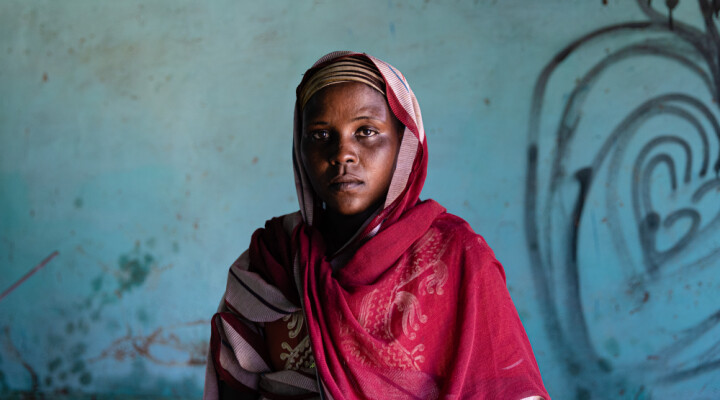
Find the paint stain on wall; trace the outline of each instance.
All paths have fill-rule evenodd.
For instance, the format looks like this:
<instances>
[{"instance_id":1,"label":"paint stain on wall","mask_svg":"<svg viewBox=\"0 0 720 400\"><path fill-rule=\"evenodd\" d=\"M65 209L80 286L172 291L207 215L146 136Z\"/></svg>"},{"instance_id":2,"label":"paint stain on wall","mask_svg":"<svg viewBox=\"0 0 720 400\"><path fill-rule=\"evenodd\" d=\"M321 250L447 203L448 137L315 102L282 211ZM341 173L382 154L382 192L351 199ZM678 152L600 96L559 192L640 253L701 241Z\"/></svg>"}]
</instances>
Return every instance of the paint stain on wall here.
<instances>
[{"instance_id":1,"label":"paint stain on wall","mask_svg":"<svg viewBox=\"0 0 720 400\"><path fill-rule=\"evenodd\" d=\"M102 286L102 280L103 280L102 276L98 276L91 281L91 286L94 292L98 292L101 290Z\"/></svg>"},{"instance_id":2,"label":"paint stain on wall","mask_svg":"<svg viewBox=\"0 0 720 400\"><path fill-rule=\"evenodd\" d=\"M47 367L48 371L52 372L58 369L62 364L62 360L60 357L56 357L48 363Z\"/></svg>"},{"instance_id":3,"label":"paint stain on wall","mask_svg":"<svg viewBox=\"0 0 720 400\"><path fill-rule=\"evenodd\" d=\"M610 354L615 357L618 357L620 354L620 346L616 338L613 337L606 339L603 346L606 351Z\"/></svg>"},{"instance_id":4,"label":"paint stain on wall","mask_svg":"<svg viewBox=\"0 0 720 400\"><path fill-rule=\"evenodd\" d=\"M141 254L138 246L135 251L129 254L121 255L118 260L119 273L117 277L118 281L118 292L120 293L128 291L140 286L144 283L148 276L154 263L155 259L150 253Z\"/></svg>"},{"instance_id":5,"label":"paint stain on wall","mask_svg":"<svg viewBox=\"0 0 720 400\"><path fill-rule=\"evenodd\" d=\"M7 379L5 375L1 369L0 372L0 393L3 393L9 391L9 386L7 382Z\"/></svg>"},{"instance_id":6,"label":"paint stain on wall","mask_svg":"<svg viewBox=\"0 0 720 400\"><path fill-rule=\"evenodd\" d=\"M118 256L115 269L105 265L105 272L88 281L92 290L88 296L69 307L56 310L65 321L59 322L59 329L49 333L46 338L48 362L42 364L43 368L36 369L23 359L19 351L13 353L31 376L32 386L20 392L31 398L51 394L63 395L76 392L79 388L90 388L99 384L97 377L93 375L93 363L109 355L117 361L134 360L141 358L163 365L194 366L204 365L207 343L204 339L185 342L181 339L189 329L204 329L210 321L197 321L189 323L157 328L148 336L128 334L112 342L108 349L99 353L89 354L88 347L94 331L113 321L102 319L109 314L103 310L109 305L118 303L123 294L140 290L152 274L162 272L170 267L158 267L158 257L151 253L158 243L154 237L142 241L138 239L131 250ZM139 309L135 315L137 321L146 326L151 323L151 316L145 309ZM160 356L166 348L172 348L179 356L175 360ZM0 393L10 390L4 374L0 371ZM6 327L7 345L16 350L10 339L10 328ZM85 256L89 254L79 245L76 253ZM174 241L173 249L179 252L179 245Z\"/></svg>"},{"instance_id":7,"label":"paint stain on wall","mask_svg":"<svg viewBox=\"0 0 720 400\"><path fill-rule=\"evenodd\" d=\"M180 332L195 329L205 329L210 322L206 320L196 321L158 328L148 335L136 334L129 327L125 335L115 340L96 357L89 360L91 363L110 358L120 362L134 359L143 358L154 364L166 366L205 366L208 345L205 340L183 341L179 339L184 335ZM166 349L173 349L173 355L167 355Z\"/></svg>"}]
</instances>

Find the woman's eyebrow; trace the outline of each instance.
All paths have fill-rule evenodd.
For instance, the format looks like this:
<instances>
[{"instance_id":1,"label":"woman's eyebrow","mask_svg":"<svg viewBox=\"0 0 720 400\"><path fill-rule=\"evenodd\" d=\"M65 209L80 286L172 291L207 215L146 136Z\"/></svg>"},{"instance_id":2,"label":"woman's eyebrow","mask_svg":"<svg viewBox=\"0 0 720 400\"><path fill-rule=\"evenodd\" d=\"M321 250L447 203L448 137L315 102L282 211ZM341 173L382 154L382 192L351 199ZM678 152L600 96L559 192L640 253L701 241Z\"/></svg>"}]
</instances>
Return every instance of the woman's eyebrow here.
<instances>
[{"instance_id":1,"label":"woman's eyebrow","mask_svg":"<svg viewBox=\"0 0 720 400\"><path fill-rule=\"evenodd\" d=\"M357 116L359 117L355 117L351 120L354 121L366 119L369 120L375 120L380 121L381 119L376 117L370 116Z\"/></svg>"},{"instance_id":2,"label":"woman's eyebrow","mask_svg":"<svg viewBox=\"0 0 720 400\"><path fill-rule=\"evenodd\" d=\"M378 120L382 120L382 116L383 112L382 108L374 105L369 105L360 108L357 112L358 116L352 118L352 122L353 121L364 119Z\"/></svg>"},{"instance_id":3,"label":"woman's eyebrow","mask_svg":"<svg viewBox=\"0 0 720 400\"><path fill-rule=\"evenodd\" d=\"M307 122L308 126L313 125L329 125L329 123L325 121L319 120L316 121L312 120Z\"/></svg>"}]
</instances>

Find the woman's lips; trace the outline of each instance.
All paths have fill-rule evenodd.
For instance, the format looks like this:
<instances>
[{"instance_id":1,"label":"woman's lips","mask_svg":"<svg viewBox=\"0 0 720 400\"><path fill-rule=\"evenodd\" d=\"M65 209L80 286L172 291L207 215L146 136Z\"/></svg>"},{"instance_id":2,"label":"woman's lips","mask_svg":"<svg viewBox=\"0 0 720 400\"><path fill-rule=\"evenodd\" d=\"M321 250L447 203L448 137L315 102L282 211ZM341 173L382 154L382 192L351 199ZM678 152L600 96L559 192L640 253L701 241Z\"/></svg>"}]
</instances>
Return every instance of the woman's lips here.
<instances>
[{"instance_id":1,"label":"woman's lips","mask_svg":"<svg viewBox=\"0 0 720 400\"><path fill-rule=\"evenodd\" d=\"M360 178L350 175L342 175L334 178L330 180L329 188L334 191L347 191L355 189L363 185L364 183Z\"/></svg>"}]
</instances>

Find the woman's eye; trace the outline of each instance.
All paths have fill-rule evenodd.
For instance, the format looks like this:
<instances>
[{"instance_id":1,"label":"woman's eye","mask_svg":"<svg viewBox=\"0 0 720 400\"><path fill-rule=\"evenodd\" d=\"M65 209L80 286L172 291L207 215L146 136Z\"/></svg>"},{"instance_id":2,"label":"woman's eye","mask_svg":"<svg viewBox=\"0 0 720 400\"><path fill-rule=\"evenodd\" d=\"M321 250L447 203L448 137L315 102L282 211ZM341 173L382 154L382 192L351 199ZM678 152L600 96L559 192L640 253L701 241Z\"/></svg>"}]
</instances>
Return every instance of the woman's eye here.
<instances>
[{"instance_id":1,"label":"woman's eye","mask_svg":"<svg viewBox=\"0 0 720 400\"><path fill-rule=\"evenodd\" d=\"M327 131L313 131L312 133L311 131L311 136L314 140L318 140L322 141L323 140L327 140L329 137L329 132Z\"/></svg>"},{"instance_id":2,"label":"woman's eye","mask_svg":"<svg viewBox=\"0 0 720 400\"><path fill-rule=\"evenodd\" d=\"M379 133L377 130L370 128L362 128L358 131L358 135L364 137L368 137L376 135Z\"/></svg>"}]
</instances>

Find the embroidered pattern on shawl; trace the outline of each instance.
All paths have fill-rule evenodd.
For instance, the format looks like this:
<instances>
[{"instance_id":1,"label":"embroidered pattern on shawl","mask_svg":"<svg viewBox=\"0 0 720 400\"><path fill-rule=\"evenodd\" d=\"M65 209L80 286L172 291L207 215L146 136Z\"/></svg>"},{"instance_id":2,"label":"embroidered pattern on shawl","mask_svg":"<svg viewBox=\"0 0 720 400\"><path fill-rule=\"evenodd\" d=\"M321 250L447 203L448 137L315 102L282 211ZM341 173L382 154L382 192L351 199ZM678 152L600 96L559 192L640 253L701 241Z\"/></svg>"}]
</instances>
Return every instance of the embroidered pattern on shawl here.
<instances>
[{"instance_id":1,"label":"embroidered pattern on shawl","mask_svg":"<svg viewBox=\"0 0 720 400\"><path fill-rule=\"evenodd\" d=\"M360 311L357 321L366 333L375 338L384 340L378 345L372 343L369 349L358 345L358 341L347 338L343 338L343 346L364 365L375 365L384 367L420 370L420 365L426 360L422 353L426 347L421 341L410 348L404 347L392 328L393 319L401 321L402 335L411 341L417 340L420 326L429 322L428 315L423 313L420 297L427 295L442 295L448 272L447 267L441 258L448 245L441 241L441 236L433 230L429 230L411 250L414 260L398 265L404 269L398 273L400 278L394 282L391 289L387 291L376 288L362 297ZM344 335L351 336L353 331L346 327L340 330ZM415 294L413 288L419 289Z\"/></svg>"}]
</instances>

